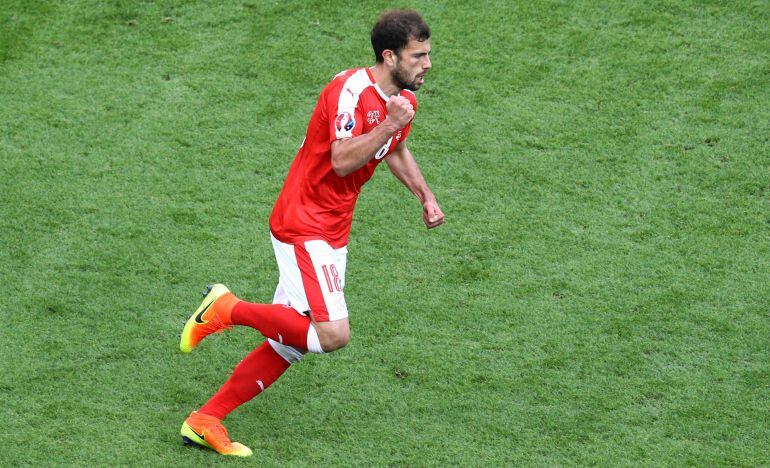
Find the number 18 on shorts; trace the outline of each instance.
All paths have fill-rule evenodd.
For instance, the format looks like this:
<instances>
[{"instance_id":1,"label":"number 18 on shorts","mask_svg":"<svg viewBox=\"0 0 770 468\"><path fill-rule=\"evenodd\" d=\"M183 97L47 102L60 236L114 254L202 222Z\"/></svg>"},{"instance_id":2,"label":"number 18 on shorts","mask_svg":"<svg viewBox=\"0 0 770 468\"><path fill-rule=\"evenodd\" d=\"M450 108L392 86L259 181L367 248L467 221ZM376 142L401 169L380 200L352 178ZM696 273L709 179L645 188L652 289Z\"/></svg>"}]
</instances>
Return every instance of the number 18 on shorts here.
<instances>
[{"instance_id":1,"label":"number 18 on shorts","mask_svg":"<svg viewBox=\"0 0 770 468\"><path fill-rule=\"evenodd\" d=\"M289 305L300 312L310 311L314 320L320 322L339 320L349 316L344 296L345 272L347 251L346 247L335 249L323 240L311 240L294 244L287 244L280 241L270 234L280 275L278 288Z\"/></svg>"}]
</instances>

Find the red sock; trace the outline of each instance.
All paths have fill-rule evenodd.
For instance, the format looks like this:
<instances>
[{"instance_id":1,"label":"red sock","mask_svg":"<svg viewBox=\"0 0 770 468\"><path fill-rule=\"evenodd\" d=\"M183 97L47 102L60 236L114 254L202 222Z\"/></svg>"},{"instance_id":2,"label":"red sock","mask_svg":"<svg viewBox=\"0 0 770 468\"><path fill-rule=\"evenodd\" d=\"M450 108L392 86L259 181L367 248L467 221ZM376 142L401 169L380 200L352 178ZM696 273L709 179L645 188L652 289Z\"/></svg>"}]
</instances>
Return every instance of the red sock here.
<instances>
[{"instance_id":1,"label":"red sock","mask_svg":"<svg viewBox=\"0 0 770 468\"><path fill-rule=\"evenodd\" d=\"M255 349L238 364L230 377L210 400L200 408L199 412L218 418L223 419L238 406L250 400L266 389L288 369L290 364L283 358L265 341L262 345Z\"/></svg>"},{"instance_id":2,"label":"red sock","mask_svg":"<svg viewBox=\"0 0 770 468\"><path fill-rule=\"evenodd\" d=\"M233 324L249 326L258 330L265 336L286 345L307 350L307 337L310 324L310 318L300 314L293 308L280 304L256 304L243 301L239 301L232 309L231 318Z\"/></svg>"}]
</instances>

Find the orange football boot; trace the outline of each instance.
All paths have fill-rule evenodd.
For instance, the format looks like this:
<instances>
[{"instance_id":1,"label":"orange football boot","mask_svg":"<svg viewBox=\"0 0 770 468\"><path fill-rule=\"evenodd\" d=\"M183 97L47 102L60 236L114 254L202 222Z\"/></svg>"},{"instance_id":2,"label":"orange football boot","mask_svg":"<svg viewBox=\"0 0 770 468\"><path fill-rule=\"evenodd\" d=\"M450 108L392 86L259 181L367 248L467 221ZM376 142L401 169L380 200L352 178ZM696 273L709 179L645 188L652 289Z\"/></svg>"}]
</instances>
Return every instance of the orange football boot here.
<instances>
[{"instance_id":1,"label":"orange football boot","mask_svg":"<svg viewBox=\"0 0 770 468\"><path fill-rule=\"evenodd\" d=\"M234 456L247 457L252 455L252 451L247 447L242 444L231 441L226 430L219 419L211 416L193 411L183 424L181 428L182 441L187 445L197 445L207 447L212 449L223 455L230 455Z\"/></svg>"},{"instance_id":2,"label":"orange football boot","mask_svg":"<svg viewBox=\"0 0 770 468\"><path fill-rule=\"evenodd\" d=\"M196 347L201 340L210 334L220 332L232 328L231 313L234 306L239 300L222 284L216 284L207 288L203 301L197 310L187 321L181 335L180 348L182 352L189 353Z\"/></svg>"}]
</instances>

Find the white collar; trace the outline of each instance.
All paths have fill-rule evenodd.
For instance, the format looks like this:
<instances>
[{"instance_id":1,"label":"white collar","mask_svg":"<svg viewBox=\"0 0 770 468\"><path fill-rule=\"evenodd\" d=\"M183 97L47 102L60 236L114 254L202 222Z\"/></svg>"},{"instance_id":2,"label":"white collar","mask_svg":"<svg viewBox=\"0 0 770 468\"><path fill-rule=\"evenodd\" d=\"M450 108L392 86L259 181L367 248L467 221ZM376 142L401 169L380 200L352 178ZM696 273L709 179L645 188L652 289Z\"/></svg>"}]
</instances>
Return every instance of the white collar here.
<instances>
[{"instance_id":1,"label":"white collar","mask_svg":"<svg viewBox=\"0 0 770 468\"><path fill-rule=\"evenodd\" d=\"M390 97L385 94L376 82L374 84L375 91L376 90L381 97L387 102L390 98Z\"/></svg>"},{"instance_id":2,"label":"white collar","mask_svg":"<svg viewBox=\"0 0 770 468\"><path fill-rule=\"evenodd\" d=\"M373 85L375 89L378 93L383 99L386 103L388 101L390 97L385 94L374 79L373 73L371 73L371 68L368 69L368 74ZM396 94L396 95L400 95L400 92Z\"/></svg>"}]
</instances>

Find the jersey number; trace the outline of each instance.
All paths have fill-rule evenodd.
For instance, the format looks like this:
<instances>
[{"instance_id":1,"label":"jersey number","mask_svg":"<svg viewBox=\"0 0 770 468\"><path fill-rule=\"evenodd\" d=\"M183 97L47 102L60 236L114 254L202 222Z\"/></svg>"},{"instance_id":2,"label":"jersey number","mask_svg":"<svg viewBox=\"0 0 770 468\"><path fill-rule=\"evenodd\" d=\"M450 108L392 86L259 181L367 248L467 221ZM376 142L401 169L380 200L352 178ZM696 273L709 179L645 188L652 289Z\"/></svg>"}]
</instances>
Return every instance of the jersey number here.
<instances>
[{"instance_id":1,"label":"jersey number","mask_svg":"<svg viewBox=\"0 0 770 468\"><path fill-rule=\"evenodd\" d=\"M376 159L379 160L383 158L386 154L390 146L393 139L392 135L387 141L384 146L379 149L375 156Z\"/></svg>"},{"instance_id":2,"label":"jersey number","mask_svg":"<svg viewBox=\"0 0 770 468\"><path fill-rule=\"evenodd\" d=\"M341 292L342 290L342 282L335 264L330 265L322 265L322 269L324 273L327 285L330 293L333 293L335 290Z\"/></svg>"}]
</instances>

